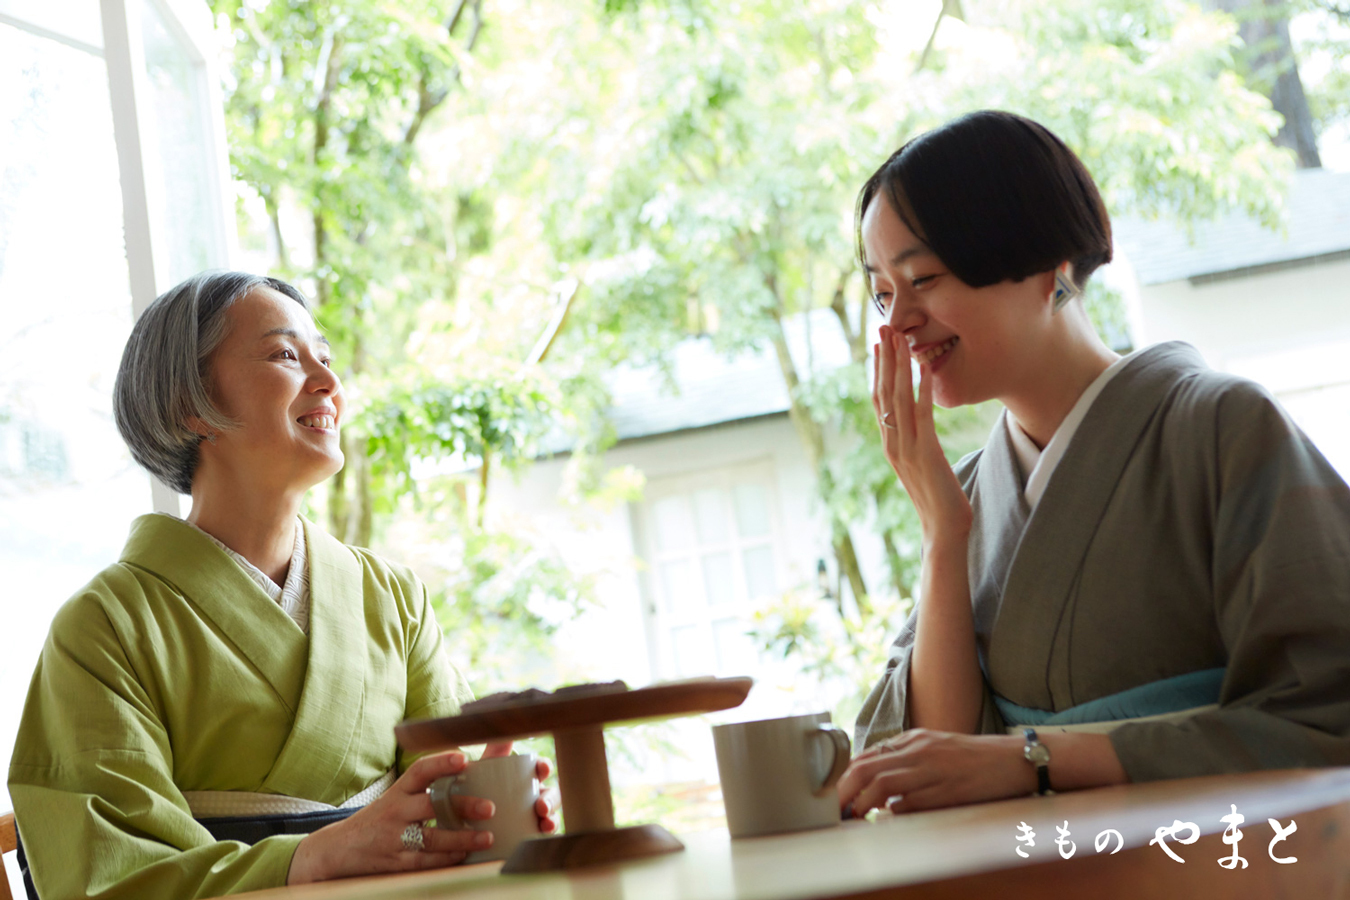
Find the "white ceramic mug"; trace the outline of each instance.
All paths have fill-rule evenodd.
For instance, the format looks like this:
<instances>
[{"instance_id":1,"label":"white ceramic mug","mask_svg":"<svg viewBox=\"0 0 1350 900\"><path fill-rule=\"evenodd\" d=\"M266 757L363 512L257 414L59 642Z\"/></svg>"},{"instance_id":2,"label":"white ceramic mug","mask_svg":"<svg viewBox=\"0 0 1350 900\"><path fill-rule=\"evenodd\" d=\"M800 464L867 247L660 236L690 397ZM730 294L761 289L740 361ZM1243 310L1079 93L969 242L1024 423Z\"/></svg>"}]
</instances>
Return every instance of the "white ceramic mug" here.
<instances>
[{"instance_id":1,"label":"white ceramic mug","mask_svg":"<svg viewBox=\"0 0 1350 900\"><path fill-rule=\"evenodd\" d=\"M841 814L835 786L850 762L851 745L847 734L832 725L828 712L759 721L719 725L712 728L728 826L733 838L826 827L839 824Z\"/></svg>"},{"instance_id":2,"label":"white ceramic mug","mask_svg":"<svg viewBox=\"0 0 1350 900\"><path fill-rule=\"evenodd\" d=\"M505 859L524 841L540 835L535 803L541 793L536 776L536 757L532 754L520 754L472 761L461 773L436 779L428 789L436 817L437 827L453 830L468 829L493 832L494 841L491 847L468 854L466 863ZM488 799L495 805L494 816L485 820L467 820L459 818L451 799L456 796Z\"/></svg>"}]
</instances>

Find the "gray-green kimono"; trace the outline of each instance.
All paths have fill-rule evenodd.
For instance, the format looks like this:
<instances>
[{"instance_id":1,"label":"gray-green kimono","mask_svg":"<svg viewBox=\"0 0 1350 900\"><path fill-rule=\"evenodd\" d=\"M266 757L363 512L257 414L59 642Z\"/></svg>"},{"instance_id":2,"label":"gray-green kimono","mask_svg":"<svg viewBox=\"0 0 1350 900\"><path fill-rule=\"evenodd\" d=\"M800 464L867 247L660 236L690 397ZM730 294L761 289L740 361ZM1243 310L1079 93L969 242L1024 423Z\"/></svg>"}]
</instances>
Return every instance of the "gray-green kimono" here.
<instances>
[{"instance_id":1,"label":"gray-green kimono","mask_svg":"<svg viewBox=\"0 0 1350 900\"><path fill-rule=\"evenodd\" d=\"M974 510L969 569L976 638L986 685L980 732L1001 733L1005 726L992 697L1037 710L1058 711L1178 676L1222 668L1216 708L1179 721L1128 722L1109 732L1115 751L1132 781L1269 768L1350 764L1350 489L1269 395L1253 383L1215 372L1186 344L1168 343L1139 352L1110 381L1088 411L1034 511L1028 514L1020 471L1002 420L985 447L954 466ZM859 747L908 728L907 684L919 604L893 645L886 673L865 702L856 726Z\"/></svg>"},{"instance_id":2,"label":"gray-green kimono","mask_svg":"<svg viewBox=\"0 0 1350 900\"><path fill-rule=\"evenodd\" d=\"M338 806L401 763L392 729L403 718L452 715L470 693L443 655L441 635L423 588L410 571L338 542L306 522L311 601L309 636L227 556L192 526L153 514L136 519L120 562L105 569L58 611L34 674L9 771L8 785L38 894L44 900L80 897L182 900L283 885L300 835L271 836L253 845L217 840L190 814L185 791L240 791L285 795Z\"/></svg>"}]
</instances>

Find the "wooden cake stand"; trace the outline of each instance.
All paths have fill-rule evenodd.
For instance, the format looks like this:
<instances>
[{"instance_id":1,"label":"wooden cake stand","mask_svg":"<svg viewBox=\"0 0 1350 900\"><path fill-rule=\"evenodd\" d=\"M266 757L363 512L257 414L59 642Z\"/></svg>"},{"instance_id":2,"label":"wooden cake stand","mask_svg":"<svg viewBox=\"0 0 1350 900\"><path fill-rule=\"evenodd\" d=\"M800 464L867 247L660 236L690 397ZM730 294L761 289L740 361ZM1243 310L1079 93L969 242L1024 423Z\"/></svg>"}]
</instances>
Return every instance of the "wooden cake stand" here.
<instances>
[{"instance_id":1,"label":"wooden cake stand","mask_svg":"<svg viewBox=\"0 0 1350 900\"><path fill-rule=\"evenodd\" d=\"M566 835L524 841L504 864L502 872L519 873L566 869L682 850L684 846L663 827L653 824L616 829L603 733L604 726L718 711L741 705L754 682L748 677L699 679L659 684L639 689L575 695L550 695L533 699L510 699L454 717L403 722L395 728L397 741L409 753L420 753L460 746L548 734L554 735L557 769L567 827Z\"/></svg>"}]
</instances>

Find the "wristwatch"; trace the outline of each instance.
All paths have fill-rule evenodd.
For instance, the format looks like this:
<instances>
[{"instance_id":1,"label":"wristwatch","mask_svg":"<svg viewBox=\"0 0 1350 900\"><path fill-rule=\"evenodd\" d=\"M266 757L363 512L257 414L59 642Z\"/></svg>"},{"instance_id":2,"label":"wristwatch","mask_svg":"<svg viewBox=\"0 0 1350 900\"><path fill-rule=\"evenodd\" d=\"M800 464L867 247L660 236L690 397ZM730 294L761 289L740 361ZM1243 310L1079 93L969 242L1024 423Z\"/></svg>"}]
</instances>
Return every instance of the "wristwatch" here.
<instances>
[{"instance_id":1,"label":"wristwatch","mask_svg":"<svg viewBox=\"0 0 1350 900\"><path fill-rule=\"evenodd\" d=\"M1026 743L1023 750L1024 758L1036 767L1038 783L1037 793L1042 796L1053 793L1050 787L1050 780L1048 770L1048 764L1050 760L1050 751L1046 746L1040 743L1034 729L1025 727L1024 732Z\"/></svg>"}]
</instances>

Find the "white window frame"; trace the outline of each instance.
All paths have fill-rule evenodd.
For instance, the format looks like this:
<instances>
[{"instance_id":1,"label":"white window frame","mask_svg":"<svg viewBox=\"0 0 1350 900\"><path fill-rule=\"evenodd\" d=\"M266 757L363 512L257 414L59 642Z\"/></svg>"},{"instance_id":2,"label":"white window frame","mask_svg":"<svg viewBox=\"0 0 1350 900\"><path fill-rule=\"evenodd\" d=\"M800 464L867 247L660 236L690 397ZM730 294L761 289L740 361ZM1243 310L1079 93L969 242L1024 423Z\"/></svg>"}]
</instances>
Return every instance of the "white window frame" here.
<instances>
[{"instance_id":1,"label":"white window frame","mask_svg":"<svg viewBox=\"0 0 1350 900\"><path fill-rule=\"evenodd\" d=\"M133 314L137 318L160 293L172 286L167 266L165 223L153 214L163 193L156 126L147 69L142 27L143 5L152 5L195 69L196 100L205 110L207 158L199 162L208 172L208 223L207 248L210 267L232 268L238 256L221 84L216 64L217 47L211 14L204 0L98 0L102 23L102 46L91 44L92 34L70 30L46 6L48 0L0 0L0 22L103 58L106 64L123 202L123 220ZM151 477L152 507L157 511L181 515L181 495Z\"/></svg>"}]
</instances>

